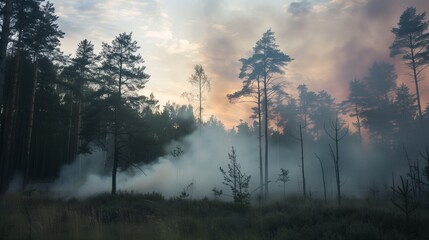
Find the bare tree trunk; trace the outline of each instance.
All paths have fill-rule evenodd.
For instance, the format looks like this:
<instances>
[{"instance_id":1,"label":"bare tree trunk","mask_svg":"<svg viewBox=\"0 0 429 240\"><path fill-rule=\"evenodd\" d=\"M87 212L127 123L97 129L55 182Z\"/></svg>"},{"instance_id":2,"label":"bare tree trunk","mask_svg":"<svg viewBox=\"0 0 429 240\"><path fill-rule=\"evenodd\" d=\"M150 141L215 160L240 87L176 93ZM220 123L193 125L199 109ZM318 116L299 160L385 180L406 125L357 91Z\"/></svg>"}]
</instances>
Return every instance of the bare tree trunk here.
<instances>
[{"instance_id":1,"label":"bare tree trunk","mask_svg":"<svg viewBox=\"0 0 429 240\"><path fill-rule=\"evenodd\" d=\"M114 195L116 194L116 178L118 165L119 157L119 146L118 142L119 132L121 125L121 124L118 113L121 107L122 93L121 91L122 87L122 58L120 61L119 73L118 94L115 105L116 104L114 112L114 155L112 171L112 190L111 194Z\"/></svg>"},{"instance_id":2,"label":"bare tree trunk","mask_svg":"<svg viewBox=\"0 0 429 240\"><path fill-rule=\"evenodd\" d=\"M67 163L69 163L73 161L72 154L72 146L73 142L72 138L73 118L73 97L73 93L71 93L70 104L68 120L68 124L67 139L67 150L66 148L67 156Z\"/></svg>"},{"instance_id":3,"label":"bare tree trunk","mask_svg":"<svg viewBox=\"0 0 429 240\"><path fill-rule=\"evenodd\" d=\"M335 135L336 157L336 172L337 186L338 204L340 207L341 203L341 189L340 182L339 165L339 149L338 142L339 144L338 135L338 130L340 130L336 127L335 130ZM336 125L337 127L338 125L338 116L336 119Z\"/></svg>"},{"instance_id":4,"label":"bare tree trunk","mask_svg":"<svg viewBox=\"0 0 429 240\"><path fill-rule=\"evenodd\" d=\"M114 195L116 194L116 177L118 164L119 156L118 149L119 151L118 142L118 127L119 129L118 123L118 119L117 106L115 110L115 115L114 138L114 155L112 171L112 190L111 194Z\"/></svg>"},{"instance_id":5,"label":"bare tree trunk","mask_svg":"<svg viewBox=\"0 0 429 240\"><path fill-rule=\"evenodd\" d=\"M264 79L264 102L265 116L264 114L265 122L264 128L265 132L265 178L265 198L268 199L269 190L268 185L268 147L269 149L268 142L268 103L267 84L267 77L265 74Z\"/></svg>"},{"instance_id":6,"label":"bare tree trunk","mask_svg":"<svg viewBox=\"0 0 429 240\"><path fill-rule=\"evenodd\" d=\"M78 166L78 176L80 176L81 170L81 160L79 156L81 156L79 154L81 146L81 126L82 118L83 98L83 94L84 74L82 70L81 69L80 77L78 83L78 88L79 90L77 96L77 104L76 119L75 140L75 144L74 153L76 158L77 156Z\"/></svg>"},{"instance_id":7,"label":"bare tree trunk","mask_svg":"<svg viewBox=\"0 0 429 240\"><path fill-rule=\"evenodd\" d=\"M37 56L35 56L33 73L34 74L33 78L33 82L31 99L31 103L29 116L29 120L27 129L27 133L28 133L26 142L25 159L25 168L24 181L24 186L28 183L29 179L30 169L30 158L32 137L34 118L35 101L38 77L38 61Z\"/></svg>"},{"instance_id":8,"label":"bare tree trunk","mask_svg":"<svg viewBox=\"0 0 429 240\"><path fill-rule=\"evenodd\" d=\"M422 113L421 106L419 89L418 80L417 68L415 60L414 45L412 41L412 37L410 34L409 39L411 55L412 66L413 70L413 74L416 90L416 96L418 107L419 118L422 119Z\"/></svg>"},{"instance_id":9,"label":"bare tree trunk","mask_svg":"<svg viewBox=\"0 0 429 240\"><path fill-rule=\"evenodd\" d=\"M203 77L199 76L199 124L200 132L201 134L202 124L202 78Z\"/></svg>"},{"instance_id":10,"label":"bare tree trunk","mask_svg":"<svg viewBox=\"0 0 429 240\"><path fill-rule=\"evenodd\" d=\"M324 190L324 201L326 204L327 200L326 188L325 175L323 165L323 164L319 156L315 153L314 153L316 157L319 161L321 167L322 175L323 184Z\"/></svg>"},{"instance_id":11,"label":"bare tree trunk","mask_svg":"<svg viewBox=\"0 0 429 240\"><path fill-rule=\"evenodd\" d=\"M262 146L262 128L261 123L262 125L261 108L261 94L260 81L259 76L257 81L258 85L258 129L258 133L259 153L259 158L260 178L260 193L262 198L264 188L263 177L263 169Z\"/></svg>"},{"instance_id":12,"label":"bare tree trunk","mask_svg":"<svg viewBox=\"0 0 429 240\"><path fill-rule=\"evenodd\" d=\"M6 0L5 5L3 9L3 18L1 34L0 47L0 112L3 116L3 137L1 149L0 168L0 172L2 176L0 179L0 193L6 192L7 185L9 181L9 169L11 149L12 129L13 117L8 116L8 112L14 114L13 107L8 111L4 103L5 88L6 60L7 46L9 41L10 29L10 20L12 12L12 0ZM12 94L12 98L16 97Z\"/></svg>"},{"instance_id":13,"label":"bare tree trunk","mask_svg":"<svg viewBox=\"0 0 429 240\"><path fill-rule=\"evenodd\" d=\"M9 42L10 28L10 21L12 13L12 0L6 0L5 3L3 10L2 28L1 30L0 51L0 108L4 109L3 105L4 95L5 89L4 91L5 83L5 73L7 47Z\"/></svg>"},{"instance_id":14,"label":"bare tree trunk","mask_svg":"<svg viewBox=\"0 0 429 240\"><path fill-rule=\"evenodd\" d=\"M17 135L17 126L19 123L19 110L18 112L20 96L19 98L20 91L21 69L21 60L23 28L17 29L18 35L16 41L15 63L13 77L8 91L7 102L4 106L3 110L6 115L4 119L4 125L2 153L1 159L5 161L6 167L5 165L4 179L9 179L10 177L10 167L14 165L21 168L25 173L25 151L20 151L16 151L17 145L24 146L24 150L25 150L25 144L21 143L17 143L18 136ZM25 130L20 135L21 139L25 139ZM3 184L8 184L8 180L7 181ZM0 193L2 190L0 185L0 187ZM12 6L14 1L12 1Z\"/></svg>"},{"instance_id":15,"label":"bare tree trunk","mask_svg":"<svg viewBox=\"0 0 429 240\"><path fill-rule=\"evenodd\" d=\"M301 156L302 172L303 190L303 196L306 197L306 186L305 175L304 158L304 150L303 141L302 128L304 128L300 125L299 124L300 134L300 138L301 152Z\"/></svg>"},{"instance_id":16,"label":"bare tree trunk","mask_svg":"<svg viewBox=\"0 0 429 240\"><path fill-rule=\"evenodd\" d=\"M347 133L347 131L345 131L340 137L339 134L341 128L340 124L338 120L338 116L336 116L335 123L331 123L331 127L334 132L334 133L333 137L325 128L326 135L327 134L331 140L335 142L335 154L331 145L329 144L330 151L332 158L334 162L335 173L337 189L337 197L338 205L341 206L341 182L340 177L339 156L339 142L344 138Z\"/></svg>"}]
</instances>

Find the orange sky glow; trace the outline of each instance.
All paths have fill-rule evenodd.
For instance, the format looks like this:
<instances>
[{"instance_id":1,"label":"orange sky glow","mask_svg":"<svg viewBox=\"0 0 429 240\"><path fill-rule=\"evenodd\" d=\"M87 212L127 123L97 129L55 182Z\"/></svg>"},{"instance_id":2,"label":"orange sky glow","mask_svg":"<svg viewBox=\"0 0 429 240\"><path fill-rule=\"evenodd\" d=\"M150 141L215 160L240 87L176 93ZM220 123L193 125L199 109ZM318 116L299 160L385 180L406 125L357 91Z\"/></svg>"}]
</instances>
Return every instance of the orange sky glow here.
<instances>
[{"instance_id":1,"label":"orange sky glow","mask_svg":"<svg viewBox=\"0 0 429 240\"><path fill-rule=\"evenodd\" d=\"M311 91L327 90L339 103L347 97L349 81L355 78L363 78L373 61L386 61L395 65L398 75L398 82L407 84L413 93L415 89L407 70L399 59L389 58L389 47L394 37L390 30L395 27L402 12L409 6L415 6L419 12L429 11L429 4L427 0L271 0L264 1L250 0L229 1L225 0L186 0L182 1L166 0L109 0L77 1L53 0L59 19L60 28L66 33L61 48L65 53L73 54L79 41L86 38L94 43L96 51L101 51L101 42L109 42L121 32L133 32L133 37L141 47L140 52L146 62L147 72L151 77L143 93L149 95L152 91L162 106L168 101L186 104L187 100L179 95L191 88L187 80L192 73L194 64L202 64L210 78L212 88L205 103L204 119L208 119L210 115L215 115L229 129L238 124L240 119L250 122L250 104L230 104L225 95L241 88L241 82L238 77L240 66L238 59L250 56L256 41L260 39L263 32L270 28L274 31L280 49L295 59L287 67L283 79L289 83L289 91L293 96L299 84L306 83ZM422 102L426 105L429 101L429 80L421 82ZM427 70L425 79L429 78Z\"/></svg>"}]
</instances>

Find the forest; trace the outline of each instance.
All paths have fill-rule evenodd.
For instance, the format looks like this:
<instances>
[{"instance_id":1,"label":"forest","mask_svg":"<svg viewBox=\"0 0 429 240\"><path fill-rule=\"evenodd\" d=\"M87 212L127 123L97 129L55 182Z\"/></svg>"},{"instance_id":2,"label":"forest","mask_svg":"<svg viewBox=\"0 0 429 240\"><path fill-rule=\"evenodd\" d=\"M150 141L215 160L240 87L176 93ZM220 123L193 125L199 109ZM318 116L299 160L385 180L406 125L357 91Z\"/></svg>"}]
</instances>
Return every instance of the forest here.
<instances>
[{"instance_id":1,"label":"forest","mask_svg":"<svg viewBox=\"0 0 429 240\"><path fill-rule=\"evenodd\" d=\"M395 40L386 46L392 59L400 60L407 71L406 82L401 82L394 64L375 58L363 78L349 77L347 99L337 100L326 90L315 91L305 81L292 88L286 80L291 63L300 60L282 51L277 42L275 29L268 28L238 61L241 66L235 80L241 83L240 88L232 89L225 97L230 104L248 107L249 116L238 116L236 125L229 129L214 114L205 119L207 98L214 84L204 62L195 64L188 79L181 80L190 90L180 94L190 104L161 103L154 93L145 95L141 92L152 77L132 32L119 33L108 42L102 43L100 52L96 52L94 44L83 36L72 56L61 51L60 43L65 34L60 28L54 4L44 0L5 0L1 2L0 83L0 235L8 239L139 239L143 236L149 239L424 239L428 236L429 210L429 108L426 89L429 60L429 21L424 11L414 7L406 7L389 30Z\"/></svg>"}]
</instances>

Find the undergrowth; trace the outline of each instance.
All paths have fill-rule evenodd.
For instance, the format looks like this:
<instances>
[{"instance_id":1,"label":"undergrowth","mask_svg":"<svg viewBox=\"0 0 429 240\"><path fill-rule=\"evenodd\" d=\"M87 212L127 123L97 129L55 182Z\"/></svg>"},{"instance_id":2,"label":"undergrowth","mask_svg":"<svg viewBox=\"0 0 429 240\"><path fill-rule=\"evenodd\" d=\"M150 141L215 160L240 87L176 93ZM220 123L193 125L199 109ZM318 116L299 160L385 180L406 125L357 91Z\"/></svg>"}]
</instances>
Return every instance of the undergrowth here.
<instances>
[{"instance_id":1,"label":"undergrowth","mask_svg":"<svg viewBox=\"0 0 429 240\"><path fill-rule=\"evenodd\" d=\"M342 207L336 207L334 203L326 203L317 199L305 199L294 197L260 206L245 207L227 202L208 200L165 199L160 193L136 194L123 192L113 196L106 194L96 196L83 200L55 200L42 195L9 195L0 197L0 239L6 239L113 239L260 239L399 239L407 239L407 231L404 217L387 200L385 204L372 204L365 200L353 199L345 199ZM422 206L412 219L411 239L426 239L429 234L427 209Z\"/></svg>"}]
</instances>

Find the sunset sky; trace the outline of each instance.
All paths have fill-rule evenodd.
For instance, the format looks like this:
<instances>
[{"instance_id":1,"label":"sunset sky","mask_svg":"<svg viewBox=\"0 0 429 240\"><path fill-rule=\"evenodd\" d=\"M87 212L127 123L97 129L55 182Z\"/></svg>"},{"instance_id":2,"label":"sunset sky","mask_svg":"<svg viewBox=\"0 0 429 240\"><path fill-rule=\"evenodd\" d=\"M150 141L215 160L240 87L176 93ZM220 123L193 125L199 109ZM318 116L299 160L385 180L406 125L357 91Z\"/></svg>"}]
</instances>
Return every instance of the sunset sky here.
<instances>
[{"instance_id":1,"label":"sunset sky","mask_svg":"<svg viewBox=\"0 0 429 240\"><path fill-rule=\"evenodd\" d=\"M240 119L248 121L249 107L244 104L229 104L225 95L241 88L241 81L238 77L240 66L238 59L250 56L256 42L269 27L274 32L281 50L295 59L287 67L284 79L289 82L289 92L294 93L298 84L306 83L312 91L326 90L340 102L347 96L348 84L351 79L364 77L372 61L386 61L395 64L400 81L409 85L413 93L415 89L402 63L397 59L390 59L388 48L395 37L390 31L397 23L402 12L409 6L416 6L418 13L429 10L429 0L233 0L66 0L52 0L59 16L60 29L66 33L60 48L66 53L74 54L78 42L86 38L94 43L96 52L100 51L102 42L111 42L116 35L123 32L133 32L133 38L139 42L141 56L146 60L147 72L151 77L144 91L145 95L153 92L163 106L168 100L179 103L187 103L187 100L181 97L181 93L190 89L187 80L192 73L194 64L203 64L211 81L212 88L205 104L204 120L212 114L216 116L229 128L238 123ZM424 106L429 100L429 79L421 83Z\"/></svg>"}]
</instances>

